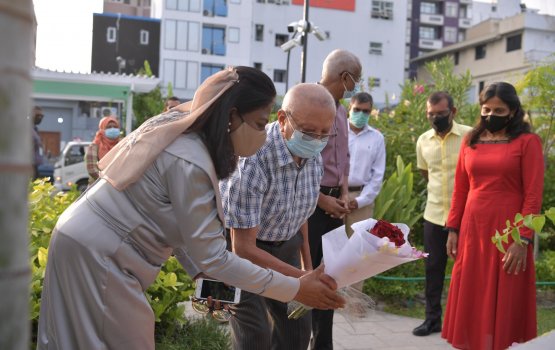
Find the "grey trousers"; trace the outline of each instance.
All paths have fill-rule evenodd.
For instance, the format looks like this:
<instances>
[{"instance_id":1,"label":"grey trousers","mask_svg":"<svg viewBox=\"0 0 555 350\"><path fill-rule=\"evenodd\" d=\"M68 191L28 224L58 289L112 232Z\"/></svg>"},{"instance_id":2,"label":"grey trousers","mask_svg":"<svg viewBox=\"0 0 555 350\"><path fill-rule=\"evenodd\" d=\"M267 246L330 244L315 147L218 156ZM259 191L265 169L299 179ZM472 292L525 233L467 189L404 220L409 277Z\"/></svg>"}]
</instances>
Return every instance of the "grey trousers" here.
<instances>
[{"instance_id":1,"label":"grey trousers","mask_svg":"<svg viewBox=\"0 0 555 350\"><path fill-rule=\"evenodd\" d=\"M241 302L231 307L236 315L230 319L232 346L234 350L306 350L309 344L311 331L311 312L306 313L302 318L290 321L287 317L287 304L251 293L242 290ZM300 248L303 242L302 236L299 232L291 239L278 246L257 241L257 246L290 265L300 268Z\"/></svg>"}]
</instances>

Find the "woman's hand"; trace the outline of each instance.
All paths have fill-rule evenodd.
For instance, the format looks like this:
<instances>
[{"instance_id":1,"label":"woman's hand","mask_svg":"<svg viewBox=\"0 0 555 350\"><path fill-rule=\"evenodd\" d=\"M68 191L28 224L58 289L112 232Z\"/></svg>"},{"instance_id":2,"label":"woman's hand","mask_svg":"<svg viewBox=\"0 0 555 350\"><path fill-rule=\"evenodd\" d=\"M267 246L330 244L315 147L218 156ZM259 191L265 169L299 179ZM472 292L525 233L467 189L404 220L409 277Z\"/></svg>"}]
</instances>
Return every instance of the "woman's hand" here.
<instances>
[{"instance_id":1,"label":"woman's hand","mask_svg":"<svg viewBox=\"0 0 555 350\"><path fill-rule=\"evenodd\" d=\"M523 273L526 269L527 245L515 243L514 241L509 247L502 260L504 262L503 269L509 274L518 274L521 270Z\"/></svg>"},{"instance_id":2,"label":"woman's hand","mask_svg":"<svg viewBox=\"0 0 555 350\"><path fill-rule=\"evenodd\" d=\"M449 231L448 233L448 237L446 245L447 253L447 255L453 259L454 260L456 259L458 243L458 235L457 233L453 231Z\"/></svg>"}]
</instances>

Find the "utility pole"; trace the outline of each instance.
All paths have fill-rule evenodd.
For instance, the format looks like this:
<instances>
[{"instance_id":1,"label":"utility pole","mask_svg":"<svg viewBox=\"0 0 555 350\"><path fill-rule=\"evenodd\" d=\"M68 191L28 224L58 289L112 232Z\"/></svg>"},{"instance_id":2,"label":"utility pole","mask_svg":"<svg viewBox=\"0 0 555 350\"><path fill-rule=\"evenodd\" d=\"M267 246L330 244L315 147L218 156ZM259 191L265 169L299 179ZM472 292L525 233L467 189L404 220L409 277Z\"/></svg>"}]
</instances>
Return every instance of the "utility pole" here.
<instances>
[{"instance_id":1,"label":"utility pole","mask_svg":"<svg viewBox=\"0 0 555 350\"><path fill-rule=\"evenodd\" d=\"M309 0L304 0L303 20L305 27L302 33L302 44L303 46L301 62L301 81L302 83L306 82L306 73L307 53L308 33L311 31L309 19Z\"/></svg>"}]
</instances>

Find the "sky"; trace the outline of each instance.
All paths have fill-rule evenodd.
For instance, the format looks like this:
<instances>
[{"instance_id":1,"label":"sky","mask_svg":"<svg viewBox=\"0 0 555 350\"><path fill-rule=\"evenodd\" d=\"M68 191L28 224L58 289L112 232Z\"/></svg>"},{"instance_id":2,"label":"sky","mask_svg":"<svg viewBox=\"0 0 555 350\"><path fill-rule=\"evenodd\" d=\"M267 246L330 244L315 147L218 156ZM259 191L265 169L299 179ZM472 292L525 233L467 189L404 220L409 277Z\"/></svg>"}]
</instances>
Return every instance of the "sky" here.
<instances>
[{"instance_id":1,"label":"sky","mask_svg":"<svg viewBox=\"0 0 555 350\"><path fill-rule=\"evenodd\" d=\"M62 71L69 71L86 73L90 71L91 60L92 28L93 13L101 13L103 8L103 0L33 0L38 25L37 30L36 66L43 68ZM523 0L528 8L539 8L541 13L555 15L555 0ZM491 2L491 0L479 0L483 2Z\"/></svg>"}]
</instances>

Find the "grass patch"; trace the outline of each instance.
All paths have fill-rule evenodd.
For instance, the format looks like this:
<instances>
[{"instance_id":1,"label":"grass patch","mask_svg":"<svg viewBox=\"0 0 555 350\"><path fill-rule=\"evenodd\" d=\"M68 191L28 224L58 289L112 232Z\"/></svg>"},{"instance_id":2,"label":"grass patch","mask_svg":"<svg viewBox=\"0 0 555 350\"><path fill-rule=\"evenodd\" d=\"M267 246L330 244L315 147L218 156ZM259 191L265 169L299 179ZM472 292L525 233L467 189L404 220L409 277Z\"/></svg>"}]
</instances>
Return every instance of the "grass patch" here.
<instances>
[{"instance_id":1,"label":"grass patch","mask_svg":"<svg viewBox=\"0 0 555 350\"><path fill-rule=\"evenodd\" d=\"M211 318L197 318L187 321L183 326L176 328L174 332L157 340L155 348L158 350L227 350L231 348L231 343L227 324L223 325L215 321Z\"/></svg>"}]
</instances>

